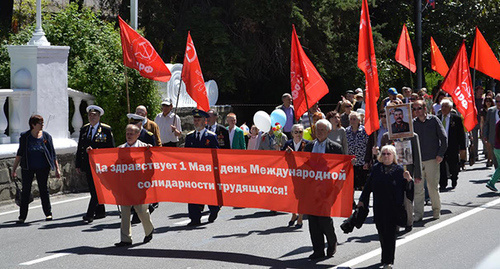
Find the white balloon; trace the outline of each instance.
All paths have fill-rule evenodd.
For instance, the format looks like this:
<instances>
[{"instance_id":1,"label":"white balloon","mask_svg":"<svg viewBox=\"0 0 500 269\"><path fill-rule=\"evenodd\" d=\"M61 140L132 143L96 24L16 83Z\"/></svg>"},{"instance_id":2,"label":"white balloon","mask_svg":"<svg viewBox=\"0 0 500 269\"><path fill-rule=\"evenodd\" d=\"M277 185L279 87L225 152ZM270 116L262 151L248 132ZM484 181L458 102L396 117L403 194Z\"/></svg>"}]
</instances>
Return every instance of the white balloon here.
<instances>
[{"instance_id":1,"label":"white balloon","mask_svg":"<svg viewBox=\"0 0 500 269\"><path fill-rule=\"evenodd\" d=\"M253 119L254 123L259 130L264 132L268 132L270 130L271 126L271 119L269 115L264 111L257 111L254 115Z\"/></svg>"}]
</instances>

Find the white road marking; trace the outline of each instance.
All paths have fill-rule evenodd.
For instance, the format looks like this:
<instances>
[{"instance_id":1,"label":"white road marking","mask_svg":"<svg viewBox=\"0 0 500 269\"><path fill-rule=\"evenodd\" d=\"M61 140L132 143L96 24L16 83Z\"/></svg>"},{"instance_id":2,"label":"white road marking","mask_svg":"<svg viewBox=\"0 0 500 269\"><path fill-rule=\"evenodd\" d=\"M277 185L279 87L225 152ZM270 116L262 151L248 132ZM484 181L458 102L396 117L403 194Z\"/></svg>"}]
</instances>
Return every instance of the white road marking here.
<instances>
[{"instance_id":1,"label":"white road marking","mask_svg":"<svg viewBox=\"0 0 500 269\"><path fill-rule=\"evenodd\" d=\"M30 261L18 264L21 265L31 265L42 262L49 260L54 259L68 255L70 254L68 253L57 253L59 254L54 254L43 258L37 259Z\"/></svg>"},{"instance_id":2,"label":"white road marking","mask_svg":"<svg viewBox=\"0 0 500 269\"><path fill-rule=\"evenodd\" d=\"M176 226L180 226L187 225L191 220L189 219L187 220L182 221L172 224ZM208 216L203 216L201 219L202 222L207 221L208 221Z\"/></svg>"},{"instance_id":3,"label":"white road marking","mask_svg":"<svg viewBox=\"0 0 500 269\"><path fill-rule=\"evenodd\" d=\"M56 205L71 202L90 198L90 195L86 195L86 196L70 199L56 202L50 204L52 205ZM0 216L14 213L18 213L20 211L18 210L11 210L13 211L2 212L1 211ZM42 206L40 205L35 206L29 207L29 209L41 208Z\"/></svg>"},{"instance_id":4,"label":"white road marking","mask_svg":"<svg viewBox=\"0 0 500 269\"><path fill-rule=\"evenodd\" d=\"M416 239L435 231L445 227L463 219L480 212L488 208L496 205L500 203L500 198L495 200L494 200L473 209L451 218L430 227L415 233L403 238L396 241L396 247L403 245ZM333 268L350 268L356 265L374 257L381 254L381 247L372 251L348 261Z\"/></svg>"}]
</instances>

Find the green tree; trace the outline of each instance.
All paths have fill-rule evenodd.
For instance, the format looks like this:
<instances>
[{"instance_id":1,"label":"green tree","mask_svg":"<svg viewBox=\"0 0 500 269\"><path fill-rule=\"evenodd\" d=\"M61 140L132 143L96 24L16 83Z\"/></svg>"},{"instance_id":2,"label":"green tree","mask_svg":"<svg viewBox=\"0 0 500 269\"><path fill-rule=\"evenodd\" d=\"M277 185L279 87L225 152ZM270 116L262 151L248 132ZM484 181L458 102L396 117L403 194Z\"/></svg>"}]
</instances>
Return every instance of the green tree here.
<instances>
[{"instance_id":1,"label":"green tree","mask_svg":"<svg viewBox=\"0 0 500 269\"><path fill-rule=\"evenodd\" d=\"M71 4L59 12L44 15L43 25L47 38L53 45L70 46L70 53L68 59L68 87L94 95L96 99L96 104L101 106L105 111L102 121L107 123L113 127L117 143L124 142L124 128L127 122L127 109L125 83L119 30L112 24L99 19L97 15L88 8L78 9L78 4ZM137 71L128 69L131 108L133 111L138 104L147 106L150 117L159 111L160 96L155 82L141 77ZM2 87L9 86L9 59L4 45L8 42L4 40L0 53L0 75ZM26 44L29 40L35 26L31 25L17 34L11 35L8 44L17 45Z\"/></svg>"}]
</instances>

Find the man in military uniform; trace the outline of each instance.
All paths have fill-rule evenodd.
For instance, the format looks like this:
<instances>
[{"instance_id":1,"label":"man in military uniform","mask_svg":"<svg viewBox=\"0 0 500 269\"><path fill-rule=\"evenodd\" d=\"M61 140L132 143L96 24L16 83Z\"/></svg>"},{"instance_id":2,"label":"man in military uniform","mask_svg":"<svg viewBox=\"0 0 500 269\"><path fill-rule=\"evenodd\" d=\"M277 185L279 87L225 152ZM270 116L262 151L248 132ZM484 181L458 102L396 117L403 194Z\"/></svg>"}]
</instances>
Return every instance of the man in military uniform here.
<instances>
[{"instance_id":1,"label":"man in military uniform","mask_svg":"<svg viewBox=\"0 0 500 269\"><path fill-rule=\"evenodd\" d=\"M195 109L192 111L195 130L187 134L185 142L185 148L219 148L216 134L210 131L205 128L205 121L209 116L207 112L197 109ZM201 224L201 213L205 205L195 204L188 204L189 217L192 221L187 226L196 226ZM215 206L209 205L210 214L208 220L209 224L210 223L214 222L218 215L220 208L219 206Z\"/></svg>"},{"instance_id":2,"label":"man in military uniform","mask_svg":"<svg viewBox=\"0 0 500 269\"><path fill-rule=\"evenodd\" d=\"M217 112L213 110L209 110L208 113L209 116L207 120L207 124L206 128L210 131L214 132L216 134L219 146L219 148L230 149L230 142L229 135L228 131L224 126L217 123L218 116Z\"/></svg>"},{"instance_id":3,"label":"man in military uniform","mask_svg":"<svg viewBox=\"0 0 500 269\"><path fill-rule=\"evenodd\" d=\"M115 146L111 127L110 126L100 122L100 117L104 114L104 110L100 107L95 105L91 105L86 108L88 115L89 123L81 127L76 156L76 167L77 173L85 172L91 196L86 215L83 216L83 220L88 223L90 223L95 219L105 218L105 209L104 205L99 205L94 183L92 176L89 162L88 151L93 149L102 148L112 148Z\"/></svg>"},{"instance_id":4,"label":"man in military uniform","mask_svg":"<svg viewBox=\"0 0 500 269\"><path fill-rule=\"evenodd\" d=\"M143 124L145 117L142 116L137 114L129 113L128 112L127 116L129 119L129 123L132 124L136 125L140 130L140 134L138 139L143 142L149 144L153 146L158 146L156 138L153 133L143 128Z\"/></svg>"},{"instance_id":5,"label":"man in military uniform","mask_svg":"<svg viewBox=\"0 0 500 269\"><path fill-rule=\"evenodd\" d=\"M135 114L142 116L144 119L142 123L143 128L150 132L152 132L155 138L156 144L155 146L162 146L162 144L160 136L160 131L158 126L155 122L148 119L147 116L147 110L145 106L141 105L136 108ZM155 144L150 144L153 145Z\"/></svg>"},{"instance_id":6,"label":"man in military uniform","mask_svg":"<svg viewBox=\"0 0 500 269\"><path fill-rule=\"evenodd\" d=\"M402 109L400 108L396 108L395 110L394 108L393 114L395 122L391 124L391 128L393 133L409 132L410 131L409 124L403 120L404 114Z\"/></svg>"}]
</instances>

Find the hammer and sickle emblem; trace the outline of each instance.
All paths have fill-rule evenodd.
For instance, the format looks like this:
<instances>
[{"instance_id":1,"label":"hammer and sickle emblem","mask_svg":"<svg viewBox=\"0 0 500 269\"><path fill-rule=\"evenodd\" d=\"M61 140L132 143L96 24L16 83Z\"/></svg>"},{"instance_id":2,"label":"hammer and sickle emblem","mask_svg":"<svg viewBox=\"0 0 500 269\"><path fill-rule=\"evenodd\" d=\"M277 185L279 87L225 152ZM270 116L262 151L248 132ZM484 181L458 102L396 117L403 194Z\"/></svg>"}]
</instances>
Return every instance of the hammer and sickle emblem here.
<instances>
[{"instance_id":1,"label":"hammer and sickle emblem","mask_svg":"<svg viewBox=\"0 0 500 269\"><path fill-rule=\"evenodd\" d=\"M196 51L192 42L191 42L187 44L186 53L186 58L189 63L193 62L196 58L197 56Z\"/></svg>"}]
</instances>

